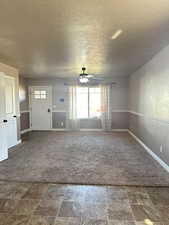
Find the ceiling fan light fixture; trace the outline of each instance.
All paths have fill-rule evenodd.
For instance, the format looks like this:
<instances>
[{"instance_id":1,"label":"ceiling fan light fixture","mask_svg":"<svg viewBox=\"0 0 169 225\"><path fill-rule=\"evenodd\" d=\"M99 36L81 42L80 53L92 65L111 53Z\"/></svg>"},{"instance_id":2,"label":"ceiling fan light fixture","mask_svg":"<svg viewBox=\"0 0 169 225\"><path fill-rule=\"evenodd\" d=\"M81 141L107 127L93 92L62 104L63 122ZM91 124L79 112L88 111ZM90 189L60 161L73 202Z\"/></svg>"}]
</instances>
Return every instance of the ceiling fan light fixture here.
<instances>
[{"instance_id":1,"label":"ceiling fan light fixture","mask_svg":"<svg viewBox=\"0 0 169 225\"><path fill-rule=\"evenodd\" d=\"M80 83L86 83L90 80L89 79L85 77L82 77L79 79Z\"/></svg>"},{"instance_id":2,"label":"ceiling fan light fixture","mask_svg":"<svg viewBox=\"0 0 169 225\"><path fill-rule=\"evenodd\" d=\"M111 38L111 39L115 40L116 39L121 35L123 31L120 29L116 31Z\"/></svg>"}]
</instances>

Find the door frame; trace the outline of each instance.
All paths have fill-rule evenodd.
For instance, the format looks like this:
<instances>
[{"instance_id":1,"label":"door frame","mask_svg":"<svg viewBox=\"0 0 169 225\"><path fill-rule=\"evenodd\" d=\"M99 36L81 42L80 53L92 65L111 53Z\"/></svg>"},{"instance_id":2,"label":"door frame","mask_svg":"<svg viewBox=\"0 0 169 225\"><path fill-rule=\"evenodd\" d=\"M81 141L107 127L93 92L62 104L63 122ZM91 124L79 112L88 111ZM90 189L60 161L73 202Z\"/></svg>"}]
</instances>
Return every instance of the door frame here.
<instances>
[{"instance_id":1,"label":"door frame","mask_svg":"<svg viewBox=\"0 0 169 225\"><path fill-rule=\"evenodd\" d=\"M29 125L31 130L33 130L32 127L32 103L31 99L32 101L31 97L32 93L32 88L48 88L49 90L49 94L50 98L49 99L49 103L51 111L50 116L50 129L52 129L52 102L53 98L52 91L52 86L32 85L30 86L28 86L29 102ZM46 130L48 130L47 128Z\"/></svg>"},{"instance_id":2,"label":"door frame","mask_svg":"<svg viewBox=\"0 0 169 225\"><path fill-rule=\"evenodd\" d=\"M8 79L13 80L14 84L14 87L12 95L13 94L14 101L13 103L14 105L14 109L13 116L16 115L16 78L11 76L5 75L5 79Z\"/></svg>"}]
</instances>

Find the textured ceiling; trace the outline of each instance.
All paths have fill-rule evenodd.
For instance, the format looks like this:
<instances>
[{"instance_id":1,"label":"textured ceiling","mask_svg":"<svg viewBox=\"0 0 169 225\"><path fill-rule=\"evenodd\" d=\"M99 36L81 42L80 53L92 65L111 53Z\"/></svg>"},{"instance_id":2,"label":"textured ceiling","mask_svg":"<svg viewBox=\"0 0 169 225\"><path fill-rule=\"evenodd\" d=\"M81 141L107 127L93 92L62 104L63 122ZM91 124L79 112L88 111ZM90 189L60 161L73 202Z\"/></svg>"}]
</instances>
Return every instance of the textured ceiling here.
<instances>
[{"instance_id":1,"label":"textured ceiling","mask_svg":"<svg viewBox=\"0 0 169 225\"><path fill-rule=\"evenodd\" d=\"M26 1L22 0L0 0L0 61L19 68L21 75L29 77L40 77L45 76L68 77L77 76L80 71L82 66L86 66L89 73L96 74L99 76L124 76L130 74L146 62L163 47L169 44L169 0L162 0L158 1L150 0L55 0L30 0ZM112 41L111 37L118 29L122 29L124 33L117 39Z\"/></svg>"}]
</instances>

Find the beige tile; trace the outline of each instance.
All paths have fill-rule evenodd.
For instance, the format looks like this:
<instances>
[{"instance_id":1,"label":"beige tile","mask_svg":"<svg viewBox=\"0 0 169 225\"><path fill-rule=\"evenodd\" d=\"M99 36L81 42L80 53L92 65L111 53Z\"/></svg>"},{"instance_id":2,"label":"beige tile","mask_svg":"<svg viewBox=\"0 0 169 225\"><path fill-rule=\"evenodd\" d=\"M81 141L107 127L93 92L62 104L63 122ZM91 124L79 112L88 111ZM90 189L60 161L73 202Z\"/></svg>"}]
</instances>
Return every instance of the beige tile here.
<instances>
[{"instance_id":1,"label":"beige tile","mask_svg":"<svg viewBox=\"0 0 169 225\"><path fill-rule=\"evenodd\" d=\"M135 187L129 187L128 189L127 187L127 192L130 203L133 204L146 205L144 204L151 205L152 203L152 202L145 188Z\"/></svg>"},{"instance_id":2,"label":"beige tile","mask_svg":"<svg viewBox=\"0 0 169 225\"><path fill-rule=\"evenodd\" d=\"M169 188L147 188L147 191L153 203L153 204L158 205L169 205Z\"/></svg>"},{"instance_id":3,"label":"beige tile","mask_svg":"<svg viewBox=\"0 0 169 225\"><path fill-rule=\"evenodd\" d=\"M83 225L81 218L77 217L56 217L55 220L55 225Z\"/></svg>"},{"instance_id":4,"label":"beige tile","mask_svg":"<svg viewBox=\"0 0 169 225\"><path fill-rule=\"evenodd\" d=\"M132 205L132 208L134 216L137 222L138 221L143 221L147 219L152 221L155 222L160 222L161 220L161 219L160 215L159 210L157 210L154 206L150 205L152 206L144 205Z\"/></svg>"},{"instance_id":5,"label":"beige tile","mask_svg":"<svg viewBox=\"0 0 169 225\"><path fill-rule=\"evenodd\" d=\"M69 218L69 220L68 225L83 225L82 220L80 217L75 217L77 218Z\"/></svg>"},{"instance_id":6,"label":"beige tile","mask_svg":"<svg viewBox=\"0 0 169 225\"><path fill-rule=\"evenodd\" d=\"M163 221L169 224L169 206L168 205L166 206L162 205L164 206L161 205L159 205L155 207L158 209L158 210L161 216L161 221Z\"/></svg>"},{"instance_id":7,"label":"beige tile","mask_svg":"<svg viewBox=\"0 0 169 225\"><path fill-rule=\"evenodd\" d=\"M113 220L109 220L108 223L108 225L135 225L137 224L133 221L125 221Z\"/></svg>"},{"instance_id":8,"label":"beige tile","mask_svg":"<svg viewBox=\"0 0 169 225\"><path fill-rule=\"evenodd\" d=\"M47 191L48 187L48 184L41 184L37 183L39 184L32 184L31 186L25 194L24 193L23 199L42 199Z\"/></svg>"},{"instance_id":9,"label":"beige tile","mask_svg":"<svg viewBox=\"0 0 169 225\"><path fill-rule=\"evenodd\" d=\"M54 225L55 223L55 217L51 217L41 216L32 216L28 224L26 225Z\"/></svg>"},{"instance_id":10,"label":"beige tile","mask_svg":"<svg viewBox=\"0 0 169 225\"><path fill-rule=\"evenodd\" d=\"M79 202L69 201L63 201L60 208L58 216L61 217L81 217L82 215L82 207L80 203Z\"/></svg>"},{"instance_id":11,"label":"beige tile","mask_svg":"<svg viewBox=\"0 0 169 225\"><path fill-rule=\"evenodd\" d=\"M69 217L57 217L56 216L54 225L69 225Z\"/></svg>"},{"instance_id":12,"label":"beige tile","mask_svg":"<svg viewBox=\"0 0 169 225\"><path fill-rule=\"evenodd\" d=\"M0 225L5 225L7 221L11 215L12 214L3 213L5 214L1 213L0 214Z\"/></svg>"},{"instance_id":13,"label":"beige tile","mask_svg":"<svg viewBox=\"0 0 169 225\"><path fill-rule=\"evenodd\" d=\"M86 186L85 201L85 202L98 203L106 203L108 198L107 189L107 187L97 186L88 186L87 188Z\"/></svg>"},{"instance_id":14,"label":"beige tile","mask_svg":"<svg viewBox=\"0 0 169 225\"><path fill-rule=\"evenodd\" d=\"M82 208L83 212L82 217L86 219L104 220L107 219L107 204L99 203L95 204L97 203L85 203Z\"/></svg>"},{"instance_id":15,"label":"beige tile","mask_svg":"<svg viewBox=\"0 0 169 225\"><path fill-rule=\"evenodd\" d=\"M0 185L0 199L21 199L21 198L29 188L30 186L30 184L21 183L9 182L1 182Z\"/></svg>"},{"instance_id":16,"label":"beige tile","mask_svg":"<svg viewBox=\"0 0 169 225\"><path fill-rule=\"evenodd\" d=\"M111 220L119 220L124 221L126 220L131 221L133 220L133 216L132 211L129 204L128 203L120 202L122 203L116 202L112 203L112 204L108 206L108 219Z\"/></svg>"},{"instance_id":17,"label":"beige tile","mask_svg":"<svg viewBox=\"0 0 169 225\"><path fill-rule=\"evenodd\" d=\"M143 221L141 222L136 222L136 225L168 225L162 222L154 222L150 221L150 222Z\"/></svg>"},{"instance_id":18,"label":"beige tile","mask_svg":"<svg viewBox=\"0 0 169 225\"><path fill-rule=\"evenodd\" d=\"M29 216L17 215L13 215L10 217L9 218L5 223L4 225L27 225L30 219L30 217Z\"/></svg>"},{"instance_id":19,"label":"beige tile","mask_svg":"<svg viewBox=\"0 0 169 225\"><path fill-rule=\"evenodd\" d=\"M86 191L84 187L85 186L75 185L49 185L48 189L44 197L46 199L62 199L66 201L83 201L85 196Z\"/></svg>"},{"instance_id":20,"label":"beige tile","mask_svg":"<svg viewBox=\"0 0 169 225\"><path fill-rule=\"evenodd\" d=\"M84 221L83 219L81 224L86 225L108 225L108 224L107 220L95 219L87 219L87 217Z\"/></svg>"},{"instance_id":21,"label":"beige tile","mask_svg":"<svg viewBox=\"0 0 169 225\"><path fill-rule=\"evenodd\" d=\"M94 219L101 220L99 219L103 220L107 219L107 204L99 203L85 203L83 206L83 212L82 216L83 218Z\"/></svg>"},{"instance_id":22,"label":"beige tile","mask_svg":"<svg viewBox=\"0 0 169 225\"><path fill-rule=\"evenodd\" d=\"M18 202L17 200L7 200L1 199L0 202L0 213L12 213L16 207Z\"/></svg>"},{"instance_id":23,"label":"beige tile","mask_svg":"<svg viewBox=\"0 0 169 225\"><path fill-rule=\"evenodd\" d=\"M33 214L35 215L50 216L56 216L58 212L58 210L60 206L60 201L54 200L41 200L36 209L35 209Z\"/></svg>"},{"instance_id":24,"label":"beige tile","mask_svg":"<svg viewBox=\"0 0 169 225\"><path fill-rule=\"evenodd\" d=\"M125 188L121 187L115 187L111 186L113 187L108 187L107 189L108 199L108 203L110 203L110 204L114 202L115 201L127 201L128 199L127 190Z\"/></svg>"},{"instance_id":25,"label":"beige tile","mask_svg":"<svg viewBox=\"0 0 169 225\"><path fill-rule=\"evenodd\" d=\"M13 213L15 215L28 215L32 214L35 209L37 206L39 202L39 200L20 200L17 205L16 208Z\"/></svg>"}]
</instances>

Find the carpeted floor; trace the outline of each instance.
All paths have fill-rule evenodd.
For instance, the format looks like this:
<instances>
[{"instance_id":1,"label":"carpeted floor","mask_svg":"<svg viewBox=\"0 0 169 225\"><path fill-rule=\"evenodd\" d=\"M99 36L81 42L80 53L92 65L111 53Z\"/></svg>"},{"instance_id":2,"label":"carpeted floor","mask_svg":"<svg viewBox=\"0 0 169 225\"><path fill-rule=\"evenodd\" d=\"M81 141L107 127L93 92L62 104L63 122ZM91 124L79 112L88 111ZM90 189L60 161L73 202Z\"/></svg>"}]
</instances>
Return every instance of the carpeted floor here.
<instances>
[{"instance_id":1,"label":"carpeted floor","mask_svg":"<svg viewBox=\"0 0 169 225\"><path fill-rule=\"evenodd\" d=\"M0 180L17 181L26 181L52 182L59 183L80 184L131 185L152 186L154 185L165 186L169 185L169 174L155 161L152 158L128 133L117 133L95 132L31 132L24 140L24 142L11 150L9 155L9 159L0 163Z\"/></svg>"}]
</instances>

